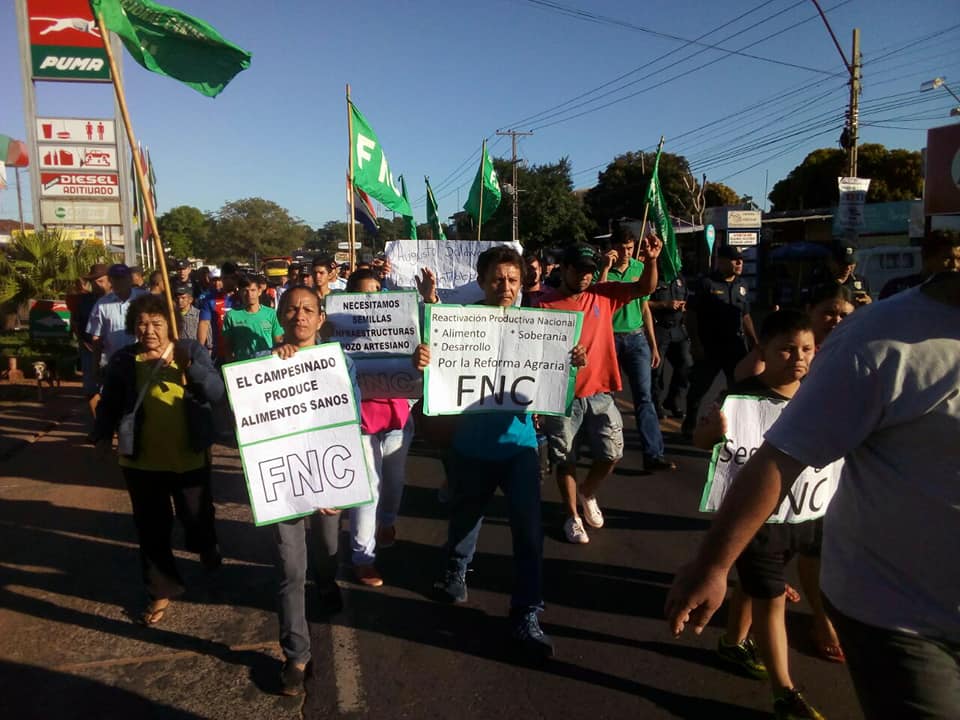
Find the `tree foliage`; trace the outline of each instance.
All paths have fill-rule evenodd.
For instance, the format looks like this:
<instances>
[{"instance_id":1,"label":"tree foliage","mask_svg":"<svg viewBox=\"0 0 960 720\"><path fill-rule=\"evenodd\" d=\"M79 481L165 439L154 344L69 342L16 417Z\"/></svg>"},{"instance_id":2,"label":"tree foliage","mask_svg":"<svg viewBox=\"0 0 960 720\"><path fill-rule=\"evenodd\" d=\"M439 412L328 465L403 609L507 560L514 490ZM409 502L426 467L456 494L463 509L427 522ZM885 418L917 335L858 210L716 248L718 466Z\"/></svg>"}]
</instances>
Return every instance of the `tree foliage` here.
<instances>
[{"instance_id":1,"label":"tree foliage","mask_svg":"<svg viewBox=\"0 0 960 720\"><path fill-rule=\"evenodd\" d=\"M740 196L734 189L722 183L708 181L705 186L704 194L706 207L716 207L736 205L740 202Z\"/></svg>"},{"instance_id":2,"label":"tree foliage","mask_svg":"<svg viewBox=\"0 0 960 720\"><path fill-rule=\"evenodd\" d=\"M838 202L837 178L847 174L847 160L845 151L831 148L822 148L812 152L783 179L775 184L769 196L774 211L827 207L834 205ZM922 175L921 152L898 149L889 150L879 144L864 144L858 148L858 176L872 179L866 199L867 203L917 199L922 195Z\"/></svg>"},{"instance_id":3,"label":"tree foliage","mask_svg":"<svg viewBox=\"0 0 960 720\"><path fill-rule=\"evenodd\" d=\"M226 203L214 214L209 234L207 260L212 261L228 260L253 262L255 258L277 255L288 255L295 249L303 246L311 230L300 220L290 215L288 211L274 202L257 197L243 199Z\"/></svg>"},{"instance_id":4,"label":"tree foliage","mask_svg":"<svg viewBox=\"0 0 960 720\"><path fill-rule=\"evenodd\" d=\"M621 217L643 217L645 200L655 159L655 153L628 152L618 156L599 174L597 184L586 194L585 201L588 212L600 229L606 229L609 220ZM664 151L660 158L659 179L670 214L679 217L689 217L694 214L694 205L690 190L684 185L684 177L690 182L691 170L685 157ZM700 185L694 181L697 189Z\"/></svg>"},{"instance_id":5,"label":"tree foliage","mask_svg":"<svg viewBox=\"0 0 960 720\"><path fill-rule=\"evenodd\" d=\"M171 255L178 258L197 257L205 257L207 253L207 245L211 221L201 210L191 206L182 205L173 208L158 218L158 227L161 239Z\"/></svg>"}]
</instances>

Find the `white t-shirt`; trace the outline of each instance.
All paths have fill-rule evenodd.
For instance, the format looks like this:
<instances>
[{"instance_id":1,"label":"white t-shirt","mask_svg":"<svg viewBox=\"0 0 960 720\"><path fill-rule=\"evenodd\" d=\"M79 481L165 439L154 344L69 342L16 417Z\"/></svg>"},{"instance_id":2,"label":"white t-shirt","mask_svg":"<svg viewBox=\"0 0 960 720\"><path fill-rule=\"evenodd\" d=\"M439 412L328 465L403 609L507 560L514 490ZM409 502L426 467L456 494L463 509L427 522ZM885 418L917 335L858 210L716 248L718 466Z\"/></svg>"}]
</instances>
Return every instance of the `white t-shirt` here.
<instances>
[{"instance_id":1,"label":"white t-shirt","mask_svg":"<svg viewBox=\"0 0 960 720\"><path fill-rule=\"evenodd\" d=\"M799 391L766 435L767 442L804 464L819 467L844 456L844 470L825 519L821 583L825 595L843 613L866 624L960 643L960 422L960 309L927 297L916 288L859 310L830 334Z\"/></svg>"},{"instance_id":2,"label":"white t-shirt","mask_svg":"<svg viewBox=\"0 0 960 720\"><path fill-rule=\"evenodd\" d=\"M106 364L115 351L126 345L136 342L136 338L132 335L127 333L125 328L127 311L131 302L137 297L148 292L140 288L132 288L131 293L126 300L122 300L113 292L108 293L98 300L94 306L90 316L86 330L91 336L99 337L103 344L103 352L101 356L101 367Z\"/></svg>"}]
</instances>

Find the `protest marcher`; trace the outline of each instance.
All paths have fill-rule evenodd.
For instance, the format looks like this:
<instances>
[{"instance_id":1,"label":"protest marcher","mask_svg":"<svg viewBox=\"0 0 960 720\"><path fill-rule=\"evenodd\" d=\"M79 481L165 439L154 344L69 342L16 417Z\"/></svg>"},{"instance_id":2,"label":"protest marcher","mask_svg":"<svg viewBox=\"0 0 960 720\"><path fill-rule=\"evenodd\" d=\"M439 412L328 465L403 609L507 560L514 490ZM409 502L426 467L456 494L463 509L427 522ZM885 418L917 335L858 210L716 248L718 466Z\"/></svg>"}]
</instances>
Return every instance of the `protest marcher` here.
<instances>
[{"instance_id":1,"label":"protest marcher","mask_svg":"<svg viewBox=\"0 0 960 720\"><path fill-rule=\"evenodd\" d=\"M94 368L101 368L105 366L115 351L124 346L132 343L136 340L128 330L126 319L130 302L145 291L133 287L131 269L123 264L115 264L108 267L107 276L112 289L97 301L91 312L86 331L91 337L94 349Z\"/></svg>"},{"instance_id":2,"label":"protest marcher","mask_svg":"<svg viewBox=\"0 0 960 720\"><path fill-rule=\"evenodd\" d=\"M144 273L142 268L138 266L132 266L130 268L132 287L136 289L144 289Z\"/></svg>"},{"instance_id":3,"label":"protest marcher","mask_svg":"<svg viewBox=\"0 0 960 720\"><path fill-rule=\"evenodd\" d=\"M747 341L753 347L758 343L750 312L749 289L741 277L743 269L743 254L737 246L724 245L718 251L718 268L699 281L687 307L687 323L691 341L691 349L694 360L687 400L686 412L681 431L687 438L691 437L696 424L698 408L704 394L708 392L719 372L724 372L728 386L734 382L734 369L748 352Z\"/></svg>"},{"instance_id":4,"label":"protest marcher","mask_svg":"<svg viewBox=\"0 0 960 720\"><path fill-rule=\"evenodd\" d=\"M879 299L883 300L904 290L917 286L936 273L947 271L960 271L960 232L949 230L935 230L924 236L920 243L921 255L921 272L911 275L892 279L885 284L879 295Z\"/></svg>"},{"instance_id":5,"label":"protest marcher","mask_svg":"<svg viewBox=\"0 0 960 720\"><path fill-rule=\"evenodd\" d=\"M222 332L227 314L240 304L235 295L237 285L237 272L235 264L227 262L216 272L217 268L211 269L212 291L204 299L200 306L200 322L198 328L198 342L206 346L209 339L212 344L214 357L219 364L225 362L227 358Z\"/></svg>"},{"instance_id":6,"label":"protest marcher","mask_svg":"<svg viewBox=\"0 0 960 720\"><path fill-rule=\"evenodd\" d=\"M161 621L171 601L186 590L177 569L171 546L174 515L170 500L185 531L186 549L199 555L206 570L215 570L221 563L214 525L214 509L211 492L209 448L213 441L213 405L223 401L225 394L223 382L204 349L193 340L171 341L168 323L169 309L162 295L142 294L131 302L126 319L127 331L136 341L114 353L105 371L102 398L97 408L95 428L91 437L102 453L108 453L114 432L120 427L119 460L131 501L138 537L143 578L149 601L140 619L150 626ZM130 433L125 433L125 416L135 416ZM133 440L130 448L123 447L125 434Z\"/></svg>"},{"instance_id":7,"label":"protest marcher","mask_svg":"<svg viewBox=\"0 0 960 720\"><path fill-rule=\"evenodd\" d=\"M466 572L475 552L485 510L499 486L506 498L513 542L514 582L510 611L511 635L522 651L541 657L553 656L553 643L540 627L538 616L543 609L542 578L542 535L538 443L532 414L501 413L465 414L456 418L450 450L446 463L450 488L450 518L446 550L447 564L444 576L435 586L440 600L459 603L467 600ZM519 253L509 246L494 246L483 252L477 260L477 280L484 293L483 305L512 307L521 289L524 265ZM420 344L414 356L415 366L422 370L431 362L429 346ZM571 350L572 363L579 367L585 360L584 348L579 345ZM420 289L425 298L435 297L435 288L423 284ZM433 274L424 272L425 280L433 281Z\"/></svg>"},{"instance_id":8,"label":"protest marcher","mask_svg":"<svg viewBox=\"0 0 960 720\"><path fill-rule=\"evenodd\" d=\"M105 262L92 265L88 274L81 279L89 284L89 291L82 294L75 310L71 314L71 325L78 344L84 394L91 406L91 412L95 407L94 398L99 394L99 368L95 361L95 349L92 335L88 331L88 324L94 308L98 300L110 292L111 286L108 274L109 267Z\"/></svg>"},{"instance_id":9,"label":"protest marcher","mask_svg":"<svg viewBox=\"0 0 960 720\"><path fill-rule=\"evenodd\" d=\"M787 633L785 618L786 590L784 567L794 554L819 555L819 540L816 534L816 520L797 523L767 523L758 532L736 562L740 582L731 599L726 633L718 639L718 654L756 679L770 679L774 695L774 711L778 718L822 718L796 689L789 674ZM758 348L765 367L761 374L733 384L727 389L729 394L788 402L798 390L814 356L815 341L809 318L798 311L780 310L767 317L761 328ZM694 445L710 450L727 436L727 421L718 401L699 422L694 434ZM756 647L748 634L752 625L757 641Z\"/></svg>"},{"instance_id":10,"label":"protest marcher","mask_svg":"<svg viewBox=\"0 0 960 720\"><path fill-rule=\"evenodd\" d=\"M652 383L658 415L668 414L674 418L683 419L690 372L693 362L690 346L690 341L685 322L686 304L688 293L686 280L680 274L670 283L661 280L648 303L653 315L656 339L662 362L652 371ZM671 380L665 394L663 386L665 362L669 362L672 370Z\"/></svg>"},{"instance_id":11,"label":"protest marcher","mask_svg":"<svg viewBox=\"0 0 960 720\"><path fill-rule=\"evenodd\" d=\"M334 271L336 267L336 263L332 256L326 255L321 255L313 258L310 275L313 281L313 285L322 300L333 291L330 284L335 278Z\"/></svg>"},{"instance_id":12,"label":"protest marcher","mask_svg":"<svg viewBox=\"0 0 960 720\"><path fill-rule=\"evenodd\" d=\"M376 588L383 584L383 579L374 564L377 550L389 548L395 543L396 533L395 525L405 484L406 462L414 431L410 402L407 398L365 398L360 402L362 438L368 468L373 471L376 480L372 484L373 502L350 509L350 538L354 573L359 583ZM354 272L346 286L347 292L380 292L380 281L371 269Z\"/></svg>"},{"instance_id":13,"label":"protest marcher","mask_svg":"<svg viewBox=\"0 0 960 720\"><path fill-rule=\"evenodd\" d=\"M239 305L225 316L222 329L223 361L228 362L253 358L279 344L283 336L283 330L273 309L260 305L260 290L258 284L246 275L240 275L237 280Z\"/></svg>"},{"instance_id":14,"label":"protest marcher","mask_svg":"<svg viewBox=\"0 0 960 720\"><path fill-rule=\"evenodd\" d=\"M209 290L211 285L211 272L210 268L203 266L196 271L194 279L192 283L193 289L194 305L199 308L200 301Z\"/></svg>"},{"instance_id":15,"label":"protest marcher","mask_svg":"<svg viewBox=\"0 0 960 720\"><path fill-rule=\"evenodd\" d=\"M814 270L809 288L817 285L832 282L848 287L853 295L855 306L871 304L870 288L866 278L856 275L854 271L856 267L855 247L846 242L838 241L833 244L831 251L824 264L817 266ZM805 302L809 302L803 291L800 298Z\"/></svg>"},{"instance_id":16,"label":"protest marcher","mask_svg":"<svg viewBox=\"0 0 960 720\"><path fill-rule=\"evenodd\" d=\"M285 282L276 288L276 301L278 309L282 297L283 293L295 286L301 284L301 266L297 263L291 263L288 267Z\"/></svg>"},{"instance_id":17,"label":"protest marcher","mask_svg":"<svg viewBox=\"0 0 960 720\"><path fill-rule=\"evenodd\" d=\"M192 286L188 283L178 283L173 289L174 301L179 314L179 334L181 338L186 339L197 340L199 321L199 310L193 306Z\"/></svg>"},{"instance_id":18,"label":"protest marcher","mask_svg":"<svg viewBox=\"0 0 960 720\"><path fill-rule=\"evenodd\" d=\"M807 380L738 475L693 561L679 572L664 607L671 630L678 635L689 622L699 635L723 600L729 568L805 467L821 467L843 456L843 473L825 519L821 580L825 604L837 630L864 715L870 718L954 718L960 703L960 574L955 556L960 515L960 446L957 442L960 418L960 273L943 272L921 285L854 313L829 336Z\"/></svg>"},{"instance_id":19,"label":"protest marcher","mask_svg":"<svg viewBox=\"0 0 960 720\"><path fill-rule=\"evenodd\" d=\"M542 265L538 253L531 251L526 251L523 256L525 267L521 305L525 307L536 307L537 304L545 289L542 283Z\"/></svg>"},{"instance_id":20,"label":"protest marcher","mask_svg":"<svg viewBox=\"0 0 960 720\"><path fill-rule=\"evenodd\" d=\"M276 305L276 291L269 285L267 277L261 274L256 276L256 282L258 287L260 304L265 307L275 309Z\"/></svg>"},{"instance_id":21,"label":"protest marcher","mask_svg":"<svg viewBox=\"0 0 960 720\"><path fill-rule=\"evenodd\" d=\"M656 260L662 248L662 242L654 236L641 241L640 255L644 263L643 273L632 283L609 282L591 285L601 260L597 249L588 244L573 244L565 250L560 263L560 287L546 291L540 302L540 307L584 312L580 343L586 350L586 364L578 370L575 385L575 400L570 417L544 417L542 424L563 502L565 535L570 543L582 544L590 542L577 508L582 505L585 520L591 527L601 528L604 521L596 497L600 485L609 475L623 454L623 435L622 420L612 394L622 389L612 326L613 315L626 304L649 294L657 284ZM592 464L584 483L578 488L576 478L577 436L581 429L586 430L592 449Z\"/></svg>"},{"instance_id":22,"label":"protest marcher","mask_svg":"<svg viewBox=\"0 0 960 720\"><path fill-rule=\"evenodd\" d=\"M285 659L280 674L281 693L288 695L302 694L307 665L311 658L310 634L306 614L305 588L308 565L307 526L311 526L309 538L318 602L316 606L321 614L328 616L339 612L343 607L340 589L336 582L339 528L340 524L339 509L322 509L307 517L284 521L270 525L277 552L277 564L280 575L278 612L280 629L280 644ZM312 287L296 286L286 291L281 299L279 313L284 331L283 344L273 351L282 359L290 359L299 350L315 346L325 317L320 297Z\"/></svg>"},{"instance_id":23,"label":"protest marcher","mask_svg":"<svg viewBox=\"0 0 960 720\"><path fill-rule=\"evenodd\" d=\"M160 295L164 294L164 284L165 280L161 271L157 270L152 272L149 277L148 289L150 293Z\"/></svg>"},{"instance_id":24,"label":"protest marcher","mask_svg":"<svg viewBox=\"0 0 960 720\"><path fill-rule=\"evenodd\" d=\"M612 323L616 352L621 375L627 377L630 386L637 429L641 442L644 470L649 472L676 469L676 464L664 457L665 450L652 390L652 371L660 366L661 362L647 296L631 300L614 313ZM611 230L611 250L604 255L598 282L635 283L643 273L645 264L633 258L637 239L635 231L627 221L614 221Z\"/></svg>"},{"instance_id":25,"label":"protest marcher","mask_svg":"<svg viewBox=\"0 0 960 720\"><path fill-rule=\"evenodd\" d=\"M340 265L339 274L340 276L345 282L348 281L352 273L352 269L350 263L345 262Z\"/></svg>"},{"instance_id":26,"label":"protest marcher","mask_svg":"<svg viewBox=\"0 0 960 720\"><path fill-rule=\"evenodd\" d=\"M182 259L174 263L175 279L174 285L175 284L191 283L192 265L188 259Z\"/></svg>"}]
</instances>

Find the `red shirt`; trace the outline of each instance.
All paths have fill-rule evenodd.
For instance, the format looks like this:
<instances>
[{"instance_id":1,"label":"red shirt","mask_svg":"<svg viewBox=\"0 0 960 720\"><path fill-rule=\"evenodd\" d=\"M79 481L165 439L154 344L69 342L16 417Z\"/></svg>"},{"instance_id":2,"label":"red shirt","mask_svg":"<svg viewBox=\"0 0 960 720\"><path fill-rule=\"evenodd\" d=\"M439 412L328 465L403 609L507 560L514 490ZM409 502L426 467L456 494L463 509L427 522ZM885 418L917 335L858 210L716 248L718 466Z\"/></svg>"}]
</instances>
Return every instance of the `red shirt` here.
<instances>
[{"instance_id":1,"label":"red shirt","mask_svg":"<svg viewBox=\"0 0 960 720\"><path fill-rule=\"evenodd\" d=\"M540 297L538 306L543 308L580 311L584 314L580 342L586 350L587 365L578 369L575 387L575 397L582 398L604 392L614 392L623 389L616 353L612 325L614 313L637 297L632 283L605 282L593 285L578 296L565 296L557 289L550 288Z\"/></svg>"}]
</instances>

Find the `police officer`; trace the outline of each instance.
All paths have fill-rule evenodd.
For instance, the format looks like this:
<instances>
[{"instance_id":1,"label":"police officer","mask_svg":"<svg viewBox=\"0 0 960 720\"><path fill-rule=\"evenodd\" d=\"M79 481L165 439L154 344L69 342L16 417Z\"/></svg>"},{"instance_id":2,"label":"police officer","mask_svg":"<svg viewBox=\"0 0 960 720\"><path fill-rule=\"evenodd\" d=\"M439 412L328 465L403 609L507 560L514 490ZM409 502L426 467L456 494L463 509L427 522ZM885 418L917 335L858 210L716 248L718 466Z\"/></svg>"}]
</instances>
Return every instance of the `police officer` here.
<instances>
[{"instance_id":1,"label":"police officer","mask_svg":"<svg viewBox=\"0 0 960 720\"><path fill-rule=\"evenodd\" d=\"M758 342L750 314L748 287L742 279L743 257L738 247L726 245L718 250L718 268L699 281L688 306L687 321L694 363L687 400L686 416L680 431L686 436L692 436L697 418L697 411L702 398L710 388L718 372L723 371L728 385L733 384L735 366L748 352L747 341L752 348Z\"/></svg>"},{"instance_id":2,"label":"police officer","mask_svg":"<svg viewBox=\"0 0 960 720\"><path fill-rule=\"evenodd\" d=\"M684 320L688 295L687 282L679 275L669 283L662 280L650 298L649 305L653 315L657 344L663 360L668 360L673 370L669 387L661 402L663 387L663 362L653 370L652 380L658 415L662 416L664 411L669 412L673 418L684 417L685 397L689 383L690 370L693 364L688 333Z\"/></svg>"},{"instance_id":3,"label":"police officer","mask_svg":"<svg viewBox=\"0 0 960 720\"><path fill-rule=\"evenodd\" d=\"M854 273L856 265L855 248L847 242L839 242L833 246L832 251L825 264L820 266L814 270L810 287L831 282L846 286L853 296L855 305L860 306L868 304L872 301L868 282L865 277L859 276Z\"/></svg>"}]
</instances>

